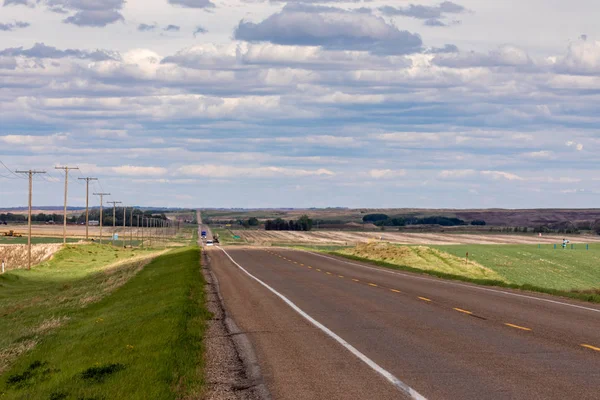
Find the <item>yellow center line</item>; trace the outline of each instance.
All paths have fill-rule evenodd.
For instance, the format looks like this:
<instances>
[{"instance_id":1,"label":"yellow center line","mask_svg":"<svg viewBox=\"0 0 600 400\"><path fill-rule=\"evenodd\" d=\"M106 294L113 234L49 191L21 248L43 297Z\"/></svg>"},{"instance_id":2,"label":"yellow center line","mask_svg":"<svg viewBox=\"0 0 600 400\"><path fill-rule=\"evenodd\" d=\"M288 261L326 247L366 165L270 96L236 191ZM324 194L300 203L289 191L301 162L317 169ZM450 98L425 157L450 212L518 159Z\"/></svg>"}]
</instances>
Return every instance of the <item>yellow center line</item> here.
<instances>
[{"instance_id":1,"label":"yellow center line","mask_svg":"<svg viewBox=\"0 0 600 400\"><path fill-rule=\"evenodd\" d=\"M394 289L390 289L390 291L397 293L401 293L401 291Z\"/></svg>"},{"instance_id":2,"label":"yellow center line","mask_svg":"<svg viewBox=\"0 0 600 400\"><path fill-rule=\"evenodd\" d=\"M462 309L458 308L454 308L454 310L465 314L472 315L473 313L469 311Z\"/></svg>"},{"instance_id":3,"label":"yellow center line","mask_svg":"<svg viewBox=\"0 0 600 400\"><path fill-rule=\"evenodd\" d=\"M361 282L357 279L351 279L355 282Z\"/></svg>"},{"instance_id":4,"label":"yellow center line","mask_svg":"<svg viewBox=\"0 0 600 400\"><path fill-rule=\"evenodd\" d=\"M344 278L344 276L342 275L338 275L339 278Z\"/></svg>"},{"instance_id":5,"label":"yellow center line","mask_svg":"<svg viewBox=\"0 0 600 400\"><path fill-rule=\"evenodd\" d=\"M300 266L304 266L304 264L300 263Z\"/></svg>"},{"instance_id":6,"label":"yellow center line","mask_svg":"<svg viewBox=\"0 0 600 400\"><path fill-rule=\"evenodd\" d=\"M505 325L516 329L527 331L532 331L532 329L525 327L509 323L505 323Z\"/></svg>"},{"instance_id":7,"label":"yellow center line","mask_svg":"<svg viewBox=\"0 0 600 400\"><path fill-rule=\"evenodd\" d=\"M314 268L312 266L308 266L309 270L310 269Z\"/></svg>"},{"instance_id":8,"label":"yellow center line","mask_svg":"<svg viewBox=\"0 0 600 400\"><path fill-rule=\"evenodd\" d=\"M319 272L322 272L321 269L315 269Z\"/></svg>"},{"instance_id":9,"label":"yellow center line","mask_svg":"<svg viewBox=\"0 0 600 400\"><path fill-rule=\"evenodd\" d=\"M326 272L326 274L331 275L333 275L329 272Z\"/></svg>"},{"instance_id":10,"label":"yellow center line","mask_svg":"<svg viewBox=\"0 0 600 400\"><path fill-rule=\"evenodd\" d=\"M369 283L369 286L378 287L378 285L373 283Z\"/></svg>"},{"instance_id":11,"label":"yellow center line","mask_svg":"<svg viewBox=\"0 0 600 400\"><path fill-rule=\"evenodd\" d=\"M428 302L432 302L432 300L424 297L418 297L418 299Z\"/></svg>"},{"instance_id":12,"label":"yellow center line","mask_svg":"<svg viewBox=\"0 0 600 400\"><path fill-rule=\"evenodd\" d=\"M581 346L592 350L600 352L600 348L586 344L581 344Z\"/></svg>"}]
</instances>

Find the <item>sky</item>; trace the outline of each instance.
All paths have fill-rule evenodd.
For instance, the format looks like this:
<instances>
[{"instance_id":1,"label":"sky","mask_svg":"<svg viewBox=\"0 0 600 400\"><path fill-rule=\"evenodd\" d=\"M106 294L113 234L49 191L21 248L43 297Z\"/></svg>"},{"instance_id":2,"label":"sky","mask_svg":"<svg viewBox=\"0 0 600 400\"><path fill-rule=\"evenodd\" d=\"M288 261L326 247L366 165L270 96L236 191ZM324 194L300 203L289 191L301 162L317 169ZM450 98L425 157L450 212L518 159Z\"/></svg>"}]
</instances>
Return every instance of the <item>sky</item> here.
<instances>
[{"instance_id":1,"label":"sky","mask_svg":"<svg viewBox=\"0 0 600 400\"><path fill-rule=\"evenodd\" d=\"M599 207L600 191L600 3L596 0L462 0L450 1L384 0L0 0L0 161L0 208L27 205L27 179L11 171L33 169L49 172L34 178L34 205L62 205L64 173L55 166L79 166L69 174L69 205L85 205L85 187L80 177L97 177L89 192L109 192L107 199L131 205L182 207L345 207L496 208Z\"/></svg>"}]
</instances>

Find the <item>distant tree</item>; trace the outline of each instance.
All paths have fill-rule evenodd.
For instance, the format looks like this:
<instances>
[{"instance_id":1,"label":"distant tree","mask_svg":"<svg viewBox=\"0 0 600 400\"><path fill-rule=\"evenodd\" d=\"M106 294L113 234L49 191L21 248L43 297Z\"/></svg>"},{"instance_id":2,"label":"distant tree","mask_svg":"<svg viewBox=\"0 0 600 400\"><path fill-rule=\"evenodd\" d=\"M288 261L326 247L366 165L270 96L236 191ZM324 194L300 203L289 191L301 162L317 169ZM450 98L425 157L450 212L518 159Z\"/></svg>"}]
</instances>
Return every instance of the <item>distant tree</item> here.
<instances>
[{"instance_id":1,"label":"distant tree","mask_svg":"<svg viewBox=\"0 0 600 400\"><path fill-rule=\"evenodd\" d=\"M250 217L247 222L249 226L258 226L259 224L259 220L255 217Z\"/></svg>"},{"instance_id":2,"label":"distant tree","mask_svg":"<svg viewBox=\"0 0 600 400\"><path fill-rule=\"evenodd\" d=\"M368 214L363 217L363 222L369 222L374 223L379 221L383 221L389 219L389 216L385 214Z\"/></svg>"}]
</instances>

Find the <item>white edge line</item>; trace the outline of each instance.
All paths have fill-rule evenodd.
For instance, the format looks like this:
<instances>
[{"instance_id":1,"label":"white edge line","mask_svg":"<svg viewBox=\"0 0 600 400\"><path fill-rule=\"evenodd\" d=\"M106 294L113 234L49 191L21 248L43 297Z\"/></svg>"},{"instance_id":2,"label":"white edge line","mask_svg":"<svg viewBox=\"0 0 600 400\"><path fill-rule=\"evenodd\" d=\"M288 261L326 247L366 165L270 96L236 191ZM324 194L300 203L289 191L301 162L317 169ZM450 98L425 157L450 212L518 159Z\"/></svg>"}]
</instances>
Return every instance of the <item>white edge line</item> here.
<instances>
[{"instance_id":1,"label":"white edge line","mask_svg":"<svg viewBox=\"0 0 600 400\"><path fill-rule=\"evenodd\" d=\"M417 279L422 280L433 281L438 283L469 288L479 290L497 293L530 299L540 301L552 303L600 313L600 309L596 309L588 307L542 298L515 293L483 287L475 285L468 285L455 282L407 274L395 271L372 267L332 257L309 251L303 250L293 250L296 251L301 251L321 257L347 264L391 274Z\"/></svg>"},{"instance_id":2,"label":"white edge line","mask_svg":"<svg viewBox=\"0 0 600 400\"><path fill-rule=\"evenodd\" d=\"M381 375L398 389L406 394L415 400L427 400L426 398L376 363L332 331L328 328L313 318L297 306L291 301L264 282L250 273L239 264L222 248L220 248L233 263L246 274L280 298L295 311L315 326L339 343L354 355L376 372Z\"/></svg>"}]
</instances>

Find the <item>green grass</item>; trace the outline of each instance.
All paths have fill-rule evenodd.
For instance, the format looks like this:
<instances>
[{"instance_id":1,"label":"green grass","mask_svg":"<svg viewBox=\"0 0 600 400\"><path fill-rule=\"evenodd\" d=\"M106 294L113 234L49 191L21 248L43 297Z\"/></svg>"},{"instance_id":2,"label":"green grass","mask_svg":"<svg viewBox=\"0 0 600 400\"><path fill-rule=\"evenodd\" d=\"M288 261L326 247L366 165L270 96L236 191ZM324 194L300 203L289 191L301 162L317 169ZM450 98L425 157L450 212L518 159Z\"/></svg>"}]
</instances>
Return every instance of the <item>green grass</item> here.
<instances>
[{"instance_id":1,"label":"green grass","mask_svg":"<svg viewBox=\"0 0 600 400\"><path fill-rule=\"evenodd\" d=\"M543 293L591 302L600 303L600 249L591 246L589 251L585 249L585 245L576 245L576 250L555 250L550 246L540 249L535 245L453 245L451 246L429 246L447 253L452 257L465 257L468 250L470 261L482 265L497 274L497 279L483 278L450 272L435 268L435 263L428 269L412 266L397 260L374 259L336 251L330 251L326 253L387 268L425 274L447 279L463 281L483 285L510 288Z\"/></svg>"},{"instance_id":2,"label":"green grass","mask_svg":"<svg viewBox=\"0 0 600 400\"><path fill-rule=\"evenodd\" d=\"M0 397L10 399L157 399L194 398L200 396L203 386L202 373L203 363L202 353L205 322L210 316L204 305L204 281L200 271L200 250L196 247L187 247L172 251L157 258L112 294L74 314L64 326L47 335L33 350L20 357L10 370L2 376L0 383Z\"/></svg>"},{"instance_id":3,"label":"green grass","mask_svg":"<svg viewBox=\"0 0 600 400\"><path fill-rule=\"evenodd\" d=\"M45 335L66 322L74 314L87 305L102 298L135 274L139 269L142 262L157 252L132 249L125 250L105 245L90 244L88 245L68 245L57 253L51 260L36 266L30 271L24 270L12 270L0 276L0 354L0 374L17 357L40 341Z\"/></svg>"},{"instance_id":4,"label":"green grass","mask_svg":"<svg viewBox=\"0 0 600 400\"><path fill-rule=\"evenodd\" d=\"M59 243L63 243L63 237L32 237L31 241L33 245L34 244L44 244ZM10 237L0 236L0 244L27 244L27 237L23 236L24 237ZM75 243L80 241L82 239L67 238L67 243Z\"/></svg>"},{"instance_id":5,"label":"green grass","mask_svg":"<svg viewBox=\"0 0 600 400\"><path fill-rule=\"evenodd\" d=\"M581 290L600 289L600 246L590 246L590 250L586 250L584 245L575 245L575 250L561 248L554 250L552 246L547 245L540 248L535 245L462 245L458 246L430 246L448 253L464 258L468 251L470 259L496 272L509 282L521 285L528 284L558 290Z\"/></svg>"}]
</instances>

